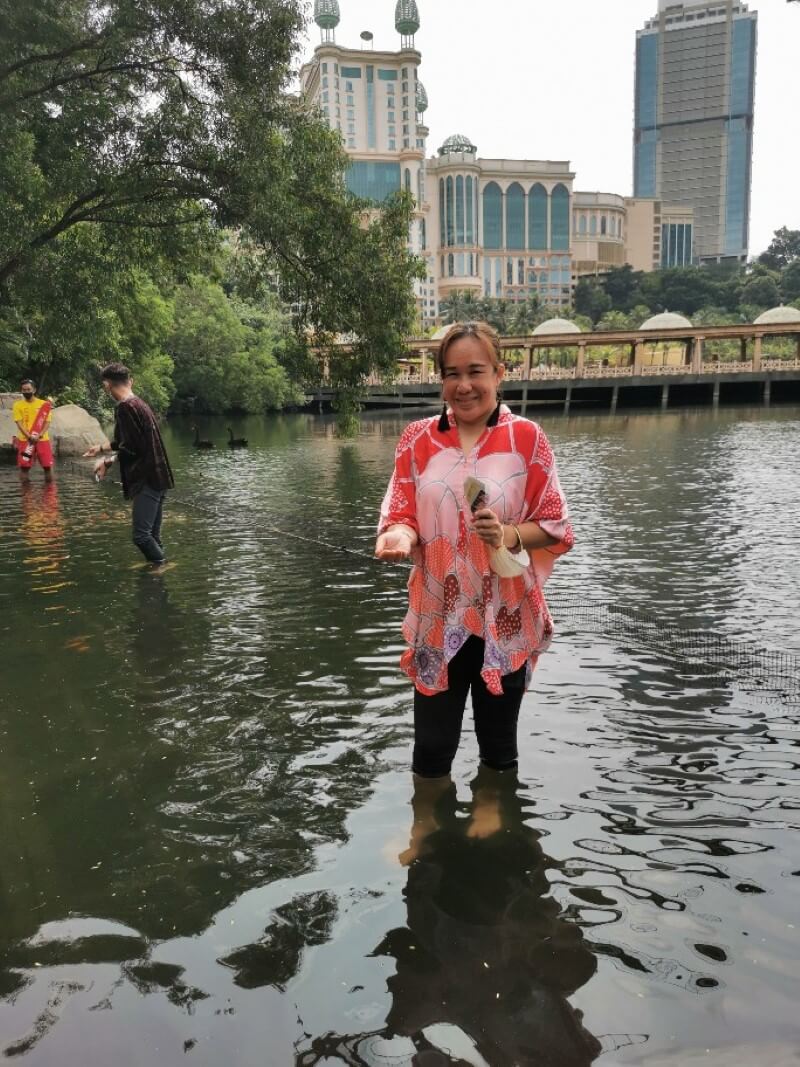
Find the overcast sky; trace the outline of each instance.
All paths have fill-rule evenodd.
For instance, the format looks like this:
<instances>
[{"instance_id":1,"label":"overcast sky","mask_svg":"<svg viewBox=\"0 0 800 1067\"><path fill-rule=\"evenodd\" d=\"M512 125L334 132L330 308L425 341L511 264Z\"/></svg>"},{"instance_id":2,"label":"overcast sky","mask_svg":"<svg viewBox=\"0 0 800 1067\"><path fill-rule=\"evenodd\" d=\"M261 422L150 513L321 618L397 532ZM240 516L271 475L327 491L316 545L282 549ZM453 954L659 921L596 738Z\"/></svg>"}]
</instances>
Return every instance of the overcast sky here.
<instances>
[{"instance_id":1,"label":"overcast sky","mask_svg":"<svg viewBox=\"0 0 800 1067\"><path fill-rule=\"evenodd\" d=\"M423 57L419 75L428 92L429 156L451 133L463 133L477 145L480 157L569 160L576 174L575 188L632 195L632 139L635 33L657 9L657 0L418 0L422 25L415 42ZM748 6L759 14L750 250L754 256L767 246L775 229L783 225L800 230L800 5L783 0L751 0ZM394 28L395 0L340 0L342 19L336 33L337 44L360 48L360 31L372 31L375 48L398 50L400 40ZM303 59L308 59L319 42L319 29L312 22Z\"/></svg>"}]
</instances>

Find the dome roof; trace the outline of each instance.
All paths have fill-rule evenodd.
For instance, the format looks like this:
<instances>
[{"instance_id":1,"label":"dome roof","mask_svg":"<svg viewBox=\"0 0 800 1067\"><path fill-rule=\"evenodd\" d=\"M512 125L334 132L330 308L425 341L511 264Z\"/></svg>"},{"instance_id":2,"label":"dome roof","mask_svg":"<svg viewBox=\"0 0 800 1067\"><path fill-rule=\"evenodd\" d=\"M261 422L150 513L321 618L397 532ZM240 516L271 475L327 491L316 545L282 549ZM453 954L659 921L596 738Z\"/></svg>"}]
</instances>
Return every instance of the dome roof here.
<instances>
[{"instance_id":1,"label":"dome roof","mask_svg":"<svg viewBox=\"0 0 800 1067\"><path fill-rule=\"evenodd\" d=\"M439 155L443 155L452 152L458 152L475 154L477 150L476 146L472 144L468 138L463 135L457 134L448 137L439 149Z\"/></svg>"},{"instance_id":2,"label":"dome roof","mask_svg":"<svg viewBox=\"0 0 800 1067\"><path fill-rule=\"evenodd\" d=\"M340 12L338 0L315 0L314 9L314 21L323 29L333 29L339 24L340 18Z\"/></svg>"},{"instance_id":3,"label":"dome roof","mask_svg":"<svg viewBox=\"0 0 800 1067\"><path fill-rule=\"evenodd\" d=\"M781 305L765 311L754 320L754 324L762 325L767 324L800 323L800 310L790 306Z\"/></svg>"},{"instance_id":4,"label":"dome roof","mask_svg":"<svg viewBox=\"0 0 800 1067\"><path fill-rule=\"evenodd\" d=\"M533 335L550 335L555 334L578 333L582 332L579 326L572 321L557 317L548 319L537 326L532 332Z\"/></svg>"},{"instance_id":5,"label":"dome roof","mask_svg":"<svg viewBox=\"0 0 800 1067\"><path fill-rule=\"evenodd\" d=\"M648 318L638 329L648 331L652 330L671 329L676 329L684 327L692 327L691 321L683 315L676 313L665 311Z\"/></svg>"},{"instance_id":6,"label":"dome roof","mask_svg":"<svg viewBox=\"0 0 800 1067\"><path fill-rule=\"evenodd\" d=\"M397 0L395 12L395 25L398 32L404 35L413 35L420 29L420 18L416 0Z\"/></svg>"},{"instance_id":7,"label":"dome roof","mask_svg":"<svg viewBox=\"0 0 800 1067\"><path fill-rule=\"evenodd\" d=\"M421 114L427 110L429 103L427 93L422 83L418 81L416 91L416 111Z\"/></svg>"}]
</instances>

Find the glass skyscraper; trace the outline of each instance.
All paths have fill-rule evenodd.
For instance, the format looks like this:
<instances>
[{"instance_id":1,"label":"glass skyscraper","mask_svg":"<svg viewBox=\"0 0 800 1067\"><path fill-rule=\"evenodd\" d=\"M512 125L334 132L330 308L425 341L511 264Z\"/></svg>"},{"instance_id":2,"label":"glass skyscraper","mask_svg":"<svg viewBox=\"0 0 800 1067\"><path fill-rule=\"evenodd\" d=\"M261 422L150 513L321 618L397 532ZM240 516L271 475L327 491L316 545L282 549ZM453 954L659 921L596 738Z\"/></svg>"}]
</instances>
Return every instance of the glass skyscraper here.
<instances>
[{"instance_id":1,"label":"glass skyscraper","mask_svg":"<svg viewBox=\"0 0 800 1067\"><path fill-rule=\"evenodd\" d=\"M737 0L659 0L658 14L637 33L634 136L634 196L683 204L693 209L692 258L696 262L745 260L748 248L757 15ZM677 237L676 259L685 260L685 242Z\"/></svg>"}]
</instances>

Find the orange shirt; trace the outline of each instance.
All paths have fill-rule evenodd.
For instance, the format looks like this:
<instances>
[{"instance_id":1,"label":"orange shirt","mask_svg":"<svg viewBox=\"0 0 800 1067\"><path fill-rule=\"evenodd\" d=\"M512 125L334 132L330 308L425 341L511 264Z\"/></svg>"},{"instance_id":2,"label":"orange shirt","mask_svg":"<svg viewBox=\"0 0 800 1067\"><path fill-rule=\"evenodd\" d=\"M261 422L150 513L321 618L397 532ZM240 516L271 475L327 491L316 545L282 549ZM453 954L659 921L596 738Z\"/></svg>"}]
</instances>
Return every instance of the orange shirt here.
<instances>
[{"instance_id":1,"label":"orange shirt","mask_svg":"<svg viewBox=\"0 0 800 1067\"><path fill-rule=\"evenodd\" d=\"M14 402L12 413L12 417L15 423L20 423L26 432L30 432L38 412L46 401L38 396L29 401L23 398ZM45 430L40 437L40 441L49 441L49 434ZM18 440L26 440L18 431L16 435ZM52 414L46 420L46 427L50 425Z\"/></svg>"}]
</instances>

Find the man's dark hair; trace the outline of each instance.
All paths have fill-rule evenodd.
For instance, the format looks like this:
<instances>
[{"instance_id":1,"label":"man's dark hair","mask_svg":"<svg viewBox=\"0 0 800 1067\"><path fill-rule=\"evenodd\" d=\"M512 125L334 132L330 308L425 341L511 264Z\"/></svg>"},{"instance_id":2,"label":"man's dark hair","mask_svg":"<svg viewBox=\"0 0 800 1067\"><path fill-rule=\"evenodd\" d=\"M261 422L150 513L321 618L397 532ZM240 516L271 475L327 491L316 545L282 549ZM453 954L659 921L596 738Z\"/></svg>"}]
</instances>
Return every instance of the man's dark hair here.
<instances>
[{"instance_id":1,"label":"man's dark hair","mask_svg":"<svg viewBox=\"0 0 800 1067\"><path fill-rule=\"evenodd\" d=\"M118 362L114 362L105 366L101 372L101 379L116 384L123 384L130 381L130 371L126 366Z\"/></svg>"},{"instance_id":2,"label":"man's dark hair","mask_svg":"<svg viewBox=\"0 0 800 1067\"><path fill-rule=\"evenodd\" d=\"M35 391L36 386L35 383L31 378L26 378L21 381L20 386L31 385Z\"/></svg>"}]
</instances>

